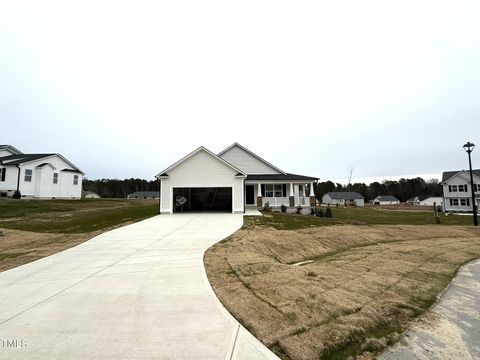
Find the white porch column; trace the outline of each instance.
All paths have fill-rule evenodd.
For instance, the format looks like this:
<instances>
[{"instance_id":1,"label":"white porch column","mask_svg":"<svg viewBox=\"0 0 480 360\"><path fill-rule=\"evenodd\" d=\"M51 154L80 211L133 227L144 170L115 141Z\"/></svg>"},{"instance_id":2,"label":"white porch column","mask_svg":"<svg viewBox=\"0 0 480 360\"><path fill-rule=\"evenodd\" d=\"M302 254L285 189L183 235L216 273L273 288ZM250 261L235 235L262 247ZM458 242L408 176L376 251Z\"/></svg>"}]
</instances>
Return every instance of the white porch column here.
<instances>
[{"instance_id":1,"label":"white porch column","mask_svg":"<svg viewBox=\"0 0 480 360\"><path fill-rule=\"evenodd\" d=\"M313 182L311 182L310 185L310 194L309 198L310 206L316 206L316 202L314 190L313 186Z\"/></svg>"},{"instance_id":2,"label":"white porch column","mask_svg":"<svg viewBox=\"0 0 480 360\"><path fill-rule=\"evenodd\" d=\"M294 188L293 184L294 183L290 182L290 186L289 201L289 205L290 207L294 207L295 205Z\"/></svg>"},{"instance_id":3,"label":"white porch column","mask_svg":"<svg viewBox=\"0 0 480 360\"><path fill-rule=\"evenodd\" d=\"M261 183L258 183L257 186L257 207L262 207L263 205L262 196L261 187Z\"/></svg>"}]
</instances>

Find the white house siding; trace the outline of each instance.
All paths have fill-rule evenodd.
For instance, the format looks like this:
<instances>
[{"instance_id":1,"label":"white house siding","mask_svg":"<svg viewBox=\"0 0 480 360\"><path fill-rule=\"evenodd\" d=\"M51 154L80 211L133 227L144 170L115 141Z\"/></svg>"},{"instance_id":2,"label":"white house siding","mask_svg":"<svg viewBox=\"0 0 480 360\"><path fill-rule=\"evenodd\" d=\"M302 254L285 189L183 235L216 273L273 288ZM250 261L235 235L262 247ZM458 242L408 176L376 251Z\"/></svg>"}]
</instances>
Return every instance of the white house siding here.
<instances>
[{"instance_id":1,"label":"white house siding","mask_svg":"<svg viewBox=\"0 0 480 360\"><path fill-rule=\"evenodd\" d=\"M10 151L6 149L0 149L0 157L8 156L13 155L13 152Z\"/></svg>"},{"instance_id":2,"label":"white house siding","mask_svg":"<svg viewBox=\"0 0 480 360\"><path fill-rule=\"evenodd\" d=\"M23 197L32 198L81 198L82 188L82 173L65 172L60 170L73 168L58 156L55 155L50 157L37 160L19 165L20 169L20 179L19 188ZM6 182L0 182L0 191L7 191L12 192L17 189L17 185L18 169L14 166L6 166ZM32 178L30 182L25 181L25 170L32 169ZM59 173L58 183L53 185L53 172ZM43 163L51 163L55 168L55 170L48 165L38 168L36 167ZM74 174L78 176L78 185L73 185Z\"/></svg>"},{"instance_id":3,"label":"white house siding","mask_svg":"<svg viewBox=\"0 0 480 360\"><path fill-rule=\"evenodd\" d=\"M345 200L343 199L333 199L328 195L327 194L322 196L322 203L332 205L345 205ZM365 206L364 205L364 199L355 199L354 201L356 206L361 207Z\"/></svg>"},{"instance_id":4,"label":"white house siding","mask_svg":"<svg viewBox=\"0 0 480 360\"><path fill-rule=\"evenodd\" d=\"M454 176L443 183L443 191L444 195L443 199L443 207L446 212L471 212L472 210L471 187L469 173L465 171ZM449 192L449 185L456 185L458 191L458 185L467 185L467 191L463 191ZM469 206L461 206L461 199L469 199ZM474 184L480 184L480 178L474 174ZM451 205L450 199L458 199L458 205ZM476 196L480 195L480 191L475 192ZM480 204L480 199L476 199L477 204Z\"/></svg>"},{"instance_id":5,"label":"white house siding","mask_svg":"<svg viewBox=\"0 0 480 360\"><path fill-rule=\"evenodd\" d=\"M174 168L168 171L168 177L161 179L161 204L160 212L171 214L173 211L173 202L172 195L174 187L181 187L185 188L194 187L231 187L233 196L233 212L238 213L243 213L244 209L243 198L243 178L234 176L239 172L204 151L199 151Z\"/></svg>"},{"instance_id":6,"label":"white house siding","mask_svg":"<svg viewBox=\"0 0 480 360\"><path fill-rule=\"evenodd\" d=\"M436 207L437 206L442 206L443 202L443 197L431 197L424 200L420 201L419 200L419 205L422 206L433 206L435 202Z\"/></svg>"},{"instance_id":7,"label":"white house siding","mask_svg":"<svg viewBox=\"0 0 480 360\"><path fill-rule=\"evenodd\" d=\"M233 146L233 147L221 155L220 157L227 161L229 163L248 174L280 174L280 172L264 163L254 156L245 151L237 146Z\"/></svg>"}]
</instances>

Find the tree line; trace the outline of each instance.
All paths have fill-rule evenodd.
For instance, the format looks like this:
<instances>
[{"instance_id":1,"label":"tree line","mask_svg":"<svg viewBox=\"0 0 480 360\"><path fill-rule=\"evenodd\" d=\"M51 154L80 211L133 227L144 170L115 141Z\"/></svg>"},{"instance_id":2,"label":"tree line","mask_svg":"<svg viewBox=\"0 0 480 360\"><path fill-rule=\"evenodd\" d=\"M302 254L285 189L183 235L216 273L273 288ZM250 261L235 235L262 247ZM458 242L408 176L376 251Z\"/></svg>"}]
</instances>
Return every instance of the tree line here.
<instances>
[{"instance_id":1,"label":"tree line","mask_svg":"<svg viewBox=\"0 0 480 360\"><path fill-rule=\"evenodd\" d=\"M96 193L102 197L109 198L126 198L127 195L138 191L159 191L159 182L155 180L150 181L142 179L136 179L132 178L123 180L113 179L101 179L95 180L83 179L83 191L91 191Z\"/></svg>"},{"instance_id":2,"label":"tree line","mask_svg":"<svg viewBox=\"0 0 480 360\"><path fill-rule=\"evenodd\" d=\"M380 195L392 195L399 199L402 203L410 198L421 195L443 196L442 186L437 179L431 179L427 181L419 177L415 178L407 179L403 178L397 181L387 180L380 183L378 182L374 182L368 185L364 183L355 183L347 185L338 184L331 181L321 182L314 184L314 190L316 197L320 200L325 193L337 191L351 191L356 192L364 196L366 202L372 200Z\"/></svg>"},{"instance_id":3,"label":"tree line","mask_svg":"<svg viewBox=\"0 0 480 360\"><path fill-rule=\"evenodd\" d=\"M427 181L419 177L410 179L401 179L397 181L387 180L380 183L374 182L368 185L364 183L356 183L344 185L330 181L314 183L314 190L316 197L320 200L323 195L328 192L341 191L352 191L357 192L364 196L366 201L372 200L379 195L393 195L403 202L410 198L420 195L425 195L442 196L442 187L437 179L431 179ZM123 180L113 179L83 180L83 190L94 192L105 198L124 198L129 194L139 191L159 191L159 182L155 180L148 181L148 180L131 178Z\"/></svg>"}]
</instances>

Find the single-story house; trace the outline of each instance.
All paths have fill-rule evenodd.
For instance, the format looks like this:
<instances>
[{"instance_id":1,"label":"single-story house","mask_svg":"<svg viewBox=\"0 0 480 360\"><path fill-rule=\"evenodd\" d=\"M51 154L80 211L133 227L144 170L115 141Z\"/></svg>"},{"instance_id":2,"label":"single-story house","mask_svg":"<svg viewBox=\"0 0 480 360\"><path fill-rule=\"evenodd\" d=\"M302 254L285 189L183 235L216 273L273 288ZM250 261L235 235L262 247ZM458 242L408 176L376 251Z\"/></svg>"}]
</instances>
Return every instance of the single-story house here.
<instances>
[{"instance_id":1,"label":"single-story house","mask_svg":"<svg viewBox=\"0 0 480 360\"><path fill-rule=\"evenodd\" d=\"M82 195L82 176L85 174L76 166L60 154L56 153L28 154L23 153L11 145L0 145L0 195L11 197L18 190L21 194L22 198L32 198L49 199L53 198L68 199L79 199Z\"/></svg>"},{"instance_id":2,"label":"single-story house","mask_svg":"<svg viewBox=\"0 0 480 360\"><path fill-rule=\"evenodd\" d=\"M353 205L361 207L365 206L364 205L364 196L356 192L330 192L322 195L322 203L330 205Z\"/></svg>"},{"instance_id":3,"label":"single-story house","mask_svg":"<svg viewBox=\"0 0 480 360\"><path fill-rule=\"evenodd\" d=\"M420 195L411 198L407 200L407 204L421 206L433 206L434 204L437 206L442 206L443 204L443 197L428 195Z\"/></svg>"},{"instance_id":4,"label":"single-story house","mask_svg":"<svg viewBox=\"0 0 480 360\"><path fill-rule=\"evenodd\" d=\"M477 209L477 212L480 207L480 169L476 169L472 171L473 173L473 185L471 184L470 177L470 172L465 170L457 171L450 171L444 172L442 177L443 195L443 200L444 210L447 212L472 212L472 185L473 187Z\"/></svg>"},{"instance_id":5,"label":"single-story house","mask_svg":"<svg viewBox=\"0 0 480 360\"><path fill-rule=\"evenodd\" d=\"M83 197L86 199L97 199L102 197L98 194L94 192L90 191L84 191L83 193Z\"/></svg>"},{"instance_id":6,"label":"single-story house","mask_svg":"<svg viewBox=\"0 0 480 360\"><path fill-rule=\"evenodd\" d=\"M312 184L319 178L287 173L263 159L238 143L234 143L221 152L216 154L202 146L195 150L160 172L156 176L160 181L160 214L167 214L185 211L223 211L235 213L244 213L246 207L263 207L268 202L270 206L277 207L282 205L291 206L315 206L315 198Z\"/></svg>"},{"instance_id":7,"label":"single-story house","mask_svg":"<svg viewBox=\"0 0 480 360\"><path fill-rule=\"evenodd\" d=\"M380 195L371 201L375 205L393 205L400 204L400 200L394 196L390 195Z\"/></svg>"},{"instance_id":8,"label":"single-story house","mask_svg":"<svg viewBox=\"0 0 480 360\"><path fill-rule=\"evenodd\" d=\"M130 199L159 199L159 192L157 191L138 191L127 195L127 198Z\"/></svg>"}]
</instances>

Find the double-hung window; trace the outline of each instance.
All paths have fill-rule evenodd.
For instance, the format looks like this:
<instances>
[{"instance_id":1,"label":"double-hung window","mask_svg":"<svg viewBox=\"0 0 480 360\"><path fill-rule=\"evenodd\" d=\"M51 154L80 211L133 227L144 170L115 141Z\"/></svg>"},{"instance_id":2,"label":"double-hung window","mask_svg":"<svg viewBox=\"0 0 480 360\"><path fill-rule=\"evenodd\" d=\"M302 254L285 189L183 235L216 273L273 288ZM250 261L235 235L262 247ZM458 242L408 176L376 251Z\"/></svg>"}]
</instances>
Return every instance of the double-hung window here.
<instances>
[{"instance_id":1,"label":"double-hung window","mask_svg":"<svg viewBox=\"0 0 480 360\"><path fill-rule=\"evenodd\" d=\"M450 199L450 205L453 206L458 206L459 204L459 200L457 199Z\"/></svg>"},{"instance_id":2,"label":"double-hung window","mask_svg":"<svg viewBox=\"0 0 480 360\"><path fill-rule=\"evenodd\" d=\"M284 197L286 192L285 190L286 186L283 184L266 184L261 187L265 190L263 192L265 197Z\"/></svg>"},{"instance_id":3,"label":"double-hung window","mask_svg":"<svg viewBox=\"0 0 480 360\"><path fill-rule=\"evenodd\" d=\"M468 199L460 199L460 205L463 206L470 206L470 199L466 198Z\"/></svg>"},{"instance_id":4,"label":"double-hung window","mask_svg":"<svg viewBox=\"0 0 480 360\"><path fill-rule=\"evenodd\" d=\"M0 181L4 182L5 181L6 173L6 168L0 168Z\"/></svg>"},{"instance_id":5,"label":"double-hung window","mask_svg":"<svg viewBox=\"0 0 480 360\"><path fill-rule=\"evenodd\" d=\"M58 182L58 173L53 173L53 184L57 184Z\"/></svg>"},{"instance_id":6,"label":"double-hung window","mask_svg":"<svg viewBox=\"0 0 480 360\"><path fill-rule=\"evenodd\" d=\"M79 179L78 175L74 175L73 181L73 185L78 185L78 177Z\"/></svg>"},{"instance_id":7,"label":"double-hung window","mask_svg":"<svg viewBox=\"0 0 480 360\"><path fill-rule=\"evenodd\" d=\"M465 183L465 185L458 185L458 192L466 192L468 191L468 187Z\"/></svg>"},{"instance_id":8,"label":"double-hung window","mask_svg":"<svg viewBox=\"0 0 480 360\"><path fill-rule=\"evenodd\" d=\"M32 180L32 176L33 172L32 169L25 169L24 181L27 182L31 182Z\"/></svg>"},{"instance_id":9,"label":"double-hung window","mask_svg":"<svg viewBox=\"0 0 480 360\"><path fill-rule=\"evenodd\" d=\"M449 192L456 192L458 191L457 186L458 185L449 185Z\"/></svg>"},{"instance_id":10,"label":"double-hung window","mask_svg":"<svg viewBox=\"0 0 480 360\"><path fill-rule=\"evenodd\" d=\"M474 191L476 192L480 192L480 184L474 184Z\"/></svg>"}]
</instances>

